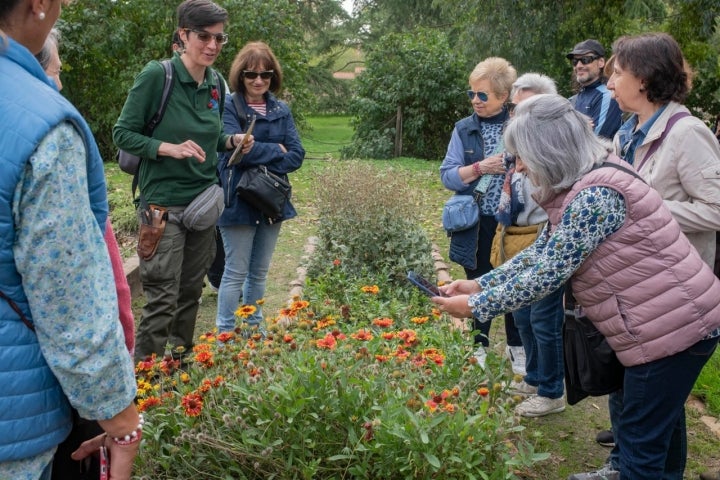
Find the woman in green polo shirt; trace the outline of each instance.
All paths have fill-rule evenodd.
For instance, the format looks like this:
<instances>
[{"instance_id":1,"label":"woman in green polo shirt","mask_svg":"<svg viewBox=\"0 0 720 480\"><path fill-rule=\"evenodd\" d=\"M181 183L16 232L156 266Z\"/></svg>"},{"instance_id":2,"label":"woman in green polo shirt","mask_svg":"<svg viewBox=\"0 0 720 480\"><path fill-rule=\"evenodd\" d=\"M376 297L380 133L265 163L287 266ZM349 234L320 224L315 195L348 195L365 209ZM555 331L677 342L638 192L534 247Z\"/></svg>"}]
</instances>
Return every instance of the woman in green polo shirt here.
<instances>
[{"instance_id":1,"label":"woman in green polo shirt","mask_svg":"<svg viewBox=\"0 0 720 480\"><path fill-rule=\"evenodd\" d=\"M217 151L231 150L242 141L242 134L227 135L223 131L221 101L224 84L220 77L214 75L211 67L229 37L223 32L229 15L226 10L209 0L186 0L178 6L178 35L184 46L176 52L171 60L173 71L172 88L163 117L150 136L145 135L145 126L158 110L166 72L159 61L150 61L137 76L113 132L113 139L118 148L142 158L138 175L138 188L145 203L167 209L167 218L154 255L147 259L140 258L140 272L146 301L137 332L135 360L142 360L154 354L162 358L169 343L173 354L180 358L192 348L196 316L204 278L215 254L215 225L201 230L190 230L180 220L185 209L198 195L217 184ZM250 141L245 149L253 147Z\"/></svg>"}]
</instances>

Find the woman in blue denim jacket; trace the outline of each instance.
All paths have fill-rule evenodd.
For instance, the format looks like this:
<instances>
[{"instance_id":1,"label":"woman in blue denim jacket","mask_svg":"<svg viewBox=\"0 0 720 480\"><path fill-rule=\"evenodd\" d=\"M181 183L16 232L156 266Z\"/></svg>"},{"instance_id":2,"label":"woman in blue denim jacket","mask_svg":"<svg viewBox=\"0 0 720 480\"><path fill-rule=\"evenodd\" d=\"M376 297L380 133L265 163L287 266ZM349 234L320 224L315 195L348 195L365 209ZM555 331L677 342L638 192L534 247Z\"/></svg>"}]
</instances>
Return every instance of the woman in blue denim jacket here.
<instances>
[{"instance_id":1,"label":"woman in blue denim jacket","mask_svg":"<svg viewBox=\"0 0 720 480\"><path fill-rule=\"evenodd\" d=\"M222 333L235 329L235 312L238 306L238 298L242 297L243 304L258 308L247 320L251 327L262 328L262 309L258 303L264 296L269 267L283 221L295 217L297 213L290 201L286 203L281 218L271 221L261 212L237 196L235 191L238 181L249 167L263 165L271 172L284 177L301 167L305 154L289 107L274 96L282 87L282 69L269 46L262 42L252 42L245 45L234 59L229 76L230 87L234 94L226 97L224 116L225 133L245 132L254 116L256 120L253 132L254 146L239 162L228 168L229 152L219 158L219 174L226 196L226 208L218 222L225 252L225 266L218 295L217 327ZM240 112L236 107L233 96L240 107Z\"/></svg>"},{"instance_id":2,"label":"woman in blue denim jacket","mask_svg":"<svg viewBox=\"0 0 720 480\"><path fill-rule=\"evenodd\" d=\"M463 266L467 279L477 278L491 270L490 257L491 244L497 225L494 215L498 208L505 172L503 157L502 133L509 116L507 105L512 85L517 76L516 71L507 60L497 57L490 57L477 64L469 76L468 82L470 88L467 92L473 109L473 114L457 122L453 131L446 155L440 168L441 181L446 188L460 195L472 195L479 189L480 222L467 230L449 233L450 246L449 259ZM514 373L525 375L525 356L521 340L512 316L509 312L504 320L508 346L506 351L512 362ZM473 330L478 332L474 337L476 363L484 368L486 355L485 348L489 346L490 323L474 322Z\"/></svg>"}]
</instances>

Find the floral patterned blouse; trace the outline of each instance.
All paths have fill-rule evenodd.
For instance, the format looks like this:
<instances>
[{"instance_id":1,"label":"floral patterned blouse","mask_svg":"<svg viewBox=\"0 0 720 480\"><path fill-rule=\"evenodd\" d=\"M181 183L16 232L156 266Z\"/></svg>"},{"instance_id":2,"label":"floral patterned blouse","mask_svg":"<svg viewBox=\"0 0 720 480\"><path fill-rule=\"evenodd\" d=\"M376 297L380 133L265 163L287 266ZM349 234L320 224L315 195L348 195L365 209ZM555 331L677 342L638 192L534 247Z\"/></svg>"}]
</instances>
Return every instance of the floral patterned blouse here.
<instances>
[{"instance_id":1,"label":"floral patterned blouse","mask_svg":"<svg viewBox=\"0 0 720 480\"><path fill-rule=\"evenodd\" d=\"M483 291L470 296L469 301L474 317L483 322L489 321L499 314L526 306L544 297L564 284L597 247L603 241L622 226L627 216L623 197L619 192L607 187L592 186L579 192L562 215L561 221L553 233L549 234L549 224L535 243L500 266L475 280ZM720 336L720 327L709 334L706 339Z\"/></svg>"},{"instance_id":2,"label":"floral patterned blouse","mask_svg":"<svg viewBox=\"0 0 720 480\"><path fill-rule=\"evenodd\" d=\"M116 293L109 258L100 228L90 208L86 172L86 151L83 139L72 125L66 122L57 126L42 140L29 160L15 191L12 208L16 228L15 261L21 276L43 355L57 378L70 401L82 417L90 419L110 419L133 402L136 392L132 360L126 348L118 314ZM54 448L47 452L25 460L0 464L0 479L26 480L38 479L52 458Z\"/></svg>"}]
</instances>

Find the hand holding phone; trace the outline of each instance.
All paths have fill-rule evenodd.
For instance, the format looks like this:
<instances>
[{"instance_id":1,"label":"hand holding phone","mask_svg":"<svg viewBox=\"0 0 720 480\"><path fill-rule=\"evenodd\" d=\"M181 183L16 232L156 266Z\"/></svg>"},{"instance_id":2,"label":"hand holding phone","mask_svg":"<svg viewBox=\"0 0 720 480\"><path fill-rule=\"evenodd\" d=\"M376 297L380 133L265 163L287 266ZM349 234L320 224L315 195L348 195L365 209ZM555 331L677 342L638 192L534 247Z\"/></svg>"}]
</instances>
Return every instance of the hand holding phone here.
<instances>
[{"instance_id":1,"label":"hand holding phone","mask_svg":"<svg viewBox=\"0 0 720 480\"><path fill-rule=\"evenodd\" d=\"M430 297L440 296L444 296L436 285L432 283L426 279L420 276L413 271L409 271L407 274L407 279L417 287L425 294Z\"/></svg>"}]
</instances>

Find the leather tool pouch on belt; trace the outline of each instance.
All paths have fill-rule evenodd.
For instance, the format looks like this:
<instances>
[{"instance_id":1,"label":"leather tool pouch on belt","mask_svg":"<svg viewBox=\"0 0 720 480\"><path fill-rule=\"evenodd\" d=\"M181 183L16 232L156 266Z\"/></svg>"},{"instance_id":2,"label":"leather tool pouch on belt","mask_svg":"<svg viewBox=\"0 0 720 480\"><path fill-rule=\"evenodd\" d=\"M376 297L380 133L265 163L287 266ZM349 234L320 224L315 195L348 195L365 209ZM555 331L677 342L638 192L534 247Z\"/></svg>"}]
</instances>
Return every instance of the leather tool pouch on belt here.
<instances>
[{"instance_id":1,"label":"leather tool pouch on belt","mask_svg":"<svg viewBox=\"0 0 720 480\"><path fill-rule=\"evenodd\" d=\"M140 225L139 238L137 250L140 257L146 261L150 260L155 254L165 229L168 216L167 209L159 206L151 205L140 210Z\"/></svg>"}]
</instances>

